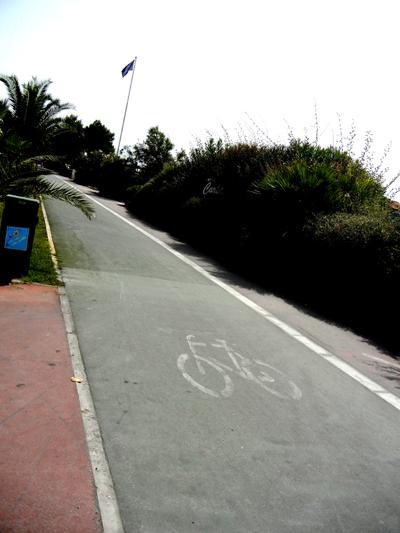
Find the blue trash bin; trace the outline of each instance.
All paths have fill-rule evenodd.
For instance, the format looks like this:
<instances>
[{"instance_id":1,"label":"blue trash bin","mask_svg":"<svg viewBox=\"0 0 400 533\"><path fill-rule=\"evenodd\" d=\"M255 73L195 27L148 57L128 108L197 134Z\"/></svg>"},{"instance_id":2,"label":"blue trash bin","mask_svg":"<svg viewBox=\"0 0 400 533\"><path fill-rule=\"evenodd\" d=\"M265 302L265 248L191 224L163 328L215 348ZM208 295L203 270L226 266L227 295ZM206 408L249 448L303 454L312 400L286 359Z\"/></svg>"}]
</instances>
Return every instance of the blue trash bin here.
<instances>
[{"instance_id":1,"label":"blue trash bin","mask_svg":"<svg viewBox=\"0 0 400 533\"><path fill-rule=\"evenodd\" d=\"M6 278L18 277L27 274L29 270L31 253L35 230L38 220L39 201L34 199L12 195L6 195L5 202L0 229L0 273Z\"/></svg>"}]
</instances>

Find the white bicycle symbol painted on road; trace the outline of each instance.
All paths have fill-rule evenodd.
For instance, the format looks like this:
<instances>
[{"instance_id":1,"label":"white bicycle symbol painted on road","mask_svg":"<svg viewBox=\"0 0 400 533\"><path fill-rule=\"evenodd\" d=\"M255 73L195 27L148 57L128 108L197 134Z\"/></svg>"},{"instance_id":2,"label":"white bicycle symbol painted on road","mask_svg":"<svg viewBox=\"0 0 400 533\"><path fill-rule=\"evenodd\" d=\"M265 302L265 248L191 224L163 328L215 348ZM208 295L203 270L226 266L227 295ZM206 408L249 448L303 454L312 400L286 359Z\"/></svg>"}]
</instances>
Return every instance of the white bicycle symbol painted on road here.
<instances>
[{"instance_id":1,"label":"white bicycle symbol painted on road","mask_svg":"<svg viewBox=\"0 0 400 533\"><path fill-rule=\"evenodd\" d=\"M243 356L229 347L225 340L217 339L210 345L214 348L219 349L223 349L229 360L231 366L218 360L211 356L200 355L197 350L207 347L207 343L195 341L195 335L187 335L186 339L191 353L183 353L178 357L177 365L182 374L185 379L202 392L217 398L221 396L228 397L232 395L234 388L233 382L227 371L231 372L245 379L258 385L265 390L275 396L281 399L289 399L300 400L302 393L298 386L292 381L280 370L265 362L256 359L252 360ZM187 369L190 358L193 358L196 364L192 369L192 373L197 368L200 375L197 379L202 380L201 376L206 376L206 368L214 370L222 379L223 385L220 391L218 392L194 379Z\"/></svg>"}]
</instances>

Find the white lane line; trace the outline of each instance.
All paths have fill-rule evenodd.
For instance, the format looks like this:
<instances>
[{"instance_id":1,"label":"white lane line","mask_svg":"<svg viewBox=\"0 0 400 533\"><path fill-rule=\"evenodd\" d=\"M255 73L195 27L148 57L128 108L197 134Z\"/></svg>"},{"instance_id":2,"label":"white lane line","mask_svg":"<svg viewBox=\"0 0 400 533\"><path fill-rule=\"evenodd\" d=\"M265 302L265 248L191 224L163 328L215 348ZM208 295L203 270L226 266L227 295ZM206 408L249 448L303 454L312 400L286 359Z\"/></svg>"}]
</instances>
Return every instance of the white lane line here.
<instances>
[{"instance_id":1,"label":"white lane line","mask_svg":"<svg viewBox=\"0 0 400 533\"><path fill-rule=\"evenodd\" d=\"M68 297L63 287L59 287L58 291L65 325L71 360L74 375L81 377L83 381L77 388L80 407L95 486L98 504L104 533L124 533L121 517L112 479L103 444L100 430L90 389L75 329ZM59 279L63 281L62 273L59 268L50 226L45 208L42 201L42 209L45 225L53 262Z\"/></svg>"},{"instance_id":2,"label":"white lane line","mask_svg":"<svg viewBox=\"0 0 400 533\"><path fill-rule=\"evenodd\" d=\"M340 359L275 316L224 282L215 277L193 261L171 247L139 226L87 194L82 193L89 199L141 233L165 249L208 279L220 287L283 331L292 338L301 343L313 352L318 355L385 401L400 411L400 398L373 381ZM79 189L69 183L70 186L78 190Z\"/></svg>"},{"instance_id":3,"label":"white lane line","mask_svg":"<svg viewBox=\"0 0 400 533\"><path fill-rule=\"evenodd\" d=\"M328 361L364 386L376 394L385 392L385 390L382 386L378 384L373 381L344 361L336 356L331 354L324 356L324 359Z\"/></svg>"}]
</instances>

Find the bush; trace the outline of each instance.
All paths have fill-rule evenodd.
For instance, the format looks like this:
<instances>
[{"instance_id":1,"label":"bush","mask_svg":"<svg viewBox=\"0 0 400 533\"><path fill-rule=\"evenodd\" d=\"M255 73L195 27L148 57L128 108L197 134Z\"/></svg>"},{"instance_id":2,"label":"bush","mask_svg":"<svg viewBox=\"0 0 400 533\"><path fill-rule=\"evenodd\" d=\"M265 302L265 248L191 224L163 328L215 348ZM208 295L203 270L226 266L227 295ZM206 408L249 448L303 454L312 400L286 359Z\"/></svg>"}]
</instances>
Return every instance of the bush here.
<instances>
[{"instance_id":1,"label":"bush","mask_svg":"<svg viewBox=\"0 0 400 533\"><path fill-rule=\"evenodd\" d=\"M98 179L97 186L98 190L101 195L120 200L125 200L127 188L128 188L132 179L132 171L128 161L114 154L110 154L104 158L101 166L101 170Z\"/></svg>"},{"instance_id":2,"label":"bush","mask_svg":"<svg viewBox=\"0 0 400 533\"><path fill-rule=\"evenodd\" d=\"M121 200L125 200L126 192L132 181L132 170L129 161L114 154L105 154L100 151L93 151L77 160L75 180L78 183L96 188L101 195Z\"/></svg>"},{"instance_id":3,"label":"bush","mask_svg":"<svg viewBox=\"0 0 400 533\"><path fill-rule=\"evenodd\" d=\"M79 158L76 162L76 168L75 181L80 184L92 186L97 187L99 182L103 163L106 156L100 151L93 151Z\"/></svg>"},{"instance_id":4,"label":"bush","mask_svg":"<svg viewBox=\"0 0 400 533\"><path fill-rule=\"evenodd\" d=\"M182 232L193 238L199 239L198 225L202 225L209 233L206 243L227 253L246 253L261 266L265 261L260 259L260 249L265 249L267 243L270 252L281 255L301 237L302 228L309 218L318 213L357 212L366 205L382 204L384 198L383 189L379 182L368 174L359 162L354 160L346 153L334 148L322 148L301 140L292 140L288 146L279 145L261 146L254 144L224 144L222 140L211 138L203 143L199 143L187 156L164 167L163 171L140 188L131 189L128 193L128 206L137 213Z\"/></svg>"},{"instance_id":5,"label":"bush","mask_svg":"<svg viewBox=\"0 0 400 533\"><path fill-rule=\"evenodd\" d=\"M292 139L288 146L279 145L263 146L252 144L225 144L220 140L209 139L206 143L199 143L188 155L164 166L163 170L144 185L132 187L128 193L128 206L136 213L160 224L187 240L215 254L272 289L328 312L351 323L355 321L376 330L379 318L372 325L370 308L387 311L391 294L397 294L400 280L400 224L390 216L385 191L379 179L349 154L335 148L322 148L303 141ZM391 314L386 320L387 325L394 319Z\"/></svg>"},{"instance_id":6,"label":"bush","mask_svg":"<svg viewBox=\"0 0 400 533\"><path fill-rule=\"evenodd\" d=\"M305 285L310 292L310 300L329 308L342 319L346 319L349 324L360 325L370 331L385 329L386 338L390 335L389 323L394 325L394 317L390 302L398 300L400 283L400 225L391 219L387 210L372 210L368 212L356 214L344 213L317 216L305 226L303 238L303 255L301 261L301 270Z\"/></svg>"},{"instance_id":7,"label":"bush","mask_svg":"<svg viewBox=\"0 0 400 533\"><path fill-rule=\"evenodd\" d=\"M341 283L345 283L345 278L349 279L347 285L361 285L361 280L366 283L374 278L374 287L378 278L383 282L388 281L389 277L398 276L400 272L400 225L392 220L386 210L356 214L340 213L318 216L304 227L304 238L314 250L314 254L324 258L324 263L329 263L329 267L332 272L343 273Z\"/></svg>"},{"instance_id":8,"label":"bush","mask_svg":"<svg viewBox=\"0 0 400 533\"><path fill-rule=\"evenodd\" d=\"M156 126L149 129L146 138L143 143L136 144L132 148L125 147L123 151L127 153L129 159L131 159L136 171L136 178L137 182L143 184L157 175L161 172L165 164L170 163L174 161L172 154L173 145L169 138Z\"/></svg>"},{"instance_id":9,"label":"bush","mask_svg":"<svg viewBox=\"0 0 400 533\"><path fill-rule=\"evenodd\" d=\"M128 188L126 204L128 208L140 215L148 218L154 221L160 222L172 226L178 209L181 207L183 198L180 192L182 181L182 177L180 173L180 165L177 163L166 163L161 172L142 185L134 185Z\"/></svg>"}]
</instances>

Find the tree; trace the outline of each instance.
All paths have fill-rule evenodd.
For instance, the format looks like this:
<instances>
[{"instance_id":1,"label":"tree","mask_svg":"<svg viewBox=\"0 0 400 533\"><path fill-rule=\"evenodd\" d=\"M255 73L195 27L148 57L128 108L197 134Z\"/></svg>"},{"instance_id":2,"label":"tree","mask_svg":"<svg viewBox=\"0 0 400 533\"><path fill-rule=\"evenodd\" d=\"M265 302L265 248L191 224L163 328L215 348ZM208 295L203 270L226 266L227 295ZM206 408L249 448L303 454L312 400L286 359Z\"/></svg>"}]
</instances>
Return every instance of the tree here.
<instances>
[{"instance_id":1,"label":"tree","mask_svg":"<svg viewBox=\"0 0 400 533\"><path fill-rule=\"evenodd\" d=\"M87 152L90 152L99 150L105 153L113 153L114 151L113 142L114 138L114 134L105 126L98 120L96 120L88 126L84 128L84 147Z\"/></svg>"},{"instance_id":2,"label":"tree","mask_svg":"<svg viewBox=\"0 0 400 533\"><path fill-rule=\"evenodd\" d=\"M133 151L137 166L140 179L143 183L158 174L163 168L164 164L173 161L173 157L171 153L174 146L168 137L159 130L158 126L150 128L144 142L134 146Z\"/></svg>"},{"instance_id":3,"label":"tree","mask_svg":"<svg viewBox=\"0 0 400 533\"><path fill-rule=\"evenodd\" d=\"M94 208L84 195L68 186L48 180L45 176L53 172L43 165L57 160L53 155L42 155L49 153L53 138L61 120L57 115L62 111L71 107L69 104L61 104L59 100L52 97L47 91L51 81L39 81L35 78L26 84L20 85L15 75L8 76L0 75L0 81L4 83L8 91L8 98L0 102L0 202L9 193L27 196L38 197L44 195L65 201L79 208L89 219L94 213Z\"/></svg>"},{"instance_id":4,"label":"tree","mask_svg":"<svg viewBox=\"0 0 400 533\"><path fill-rule=\"evenodd\" d=\"M92 218L95 212L92 204L83 194L67 185L56 183L47 179L45 176L54 172L44 167L44 164L54 161L54 156L33 156L29 158L24 158L25 146L26 142L18 138L15 134L7 139L4 139L4 135L0 130L0 144L7 149L0 152L0 201L4 200L6 194L14 194L22 196L34 197L47 196L64 201L81 210L88 218Z\"/></svg>"},{"instance_id":5,"label":"tree","mask_svg":"<svg viewBox=\"0 0 400 533\"><path fill-rule=\"evenodd\" d=\"M27 143L25 147L27 157L37 154L46 153L50 141L61 120L58 113L73 107L69 103L63 103L49 94L48 89L52 82L49 80L39 81L35 76L28 82L21 85L16 75L0 75L0 80L6 87L9 96L0 104L0 109L2 116L2 128L5 135L14 134Z\"/></svg>"},{"instance_id":6,"label":"tree","mask_svg":"<svg viewBox=\"0 0 400 533\"><path fill-rule=\"evenodd\" d=\"M73 166L75 162L83 152L84 146L84 127L80 119L75 115L68 115L61 120L55 132L52 144L52 152L65 158L67 163Z\"/></svg>"}]
</instances>

